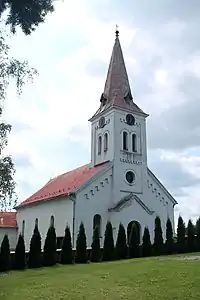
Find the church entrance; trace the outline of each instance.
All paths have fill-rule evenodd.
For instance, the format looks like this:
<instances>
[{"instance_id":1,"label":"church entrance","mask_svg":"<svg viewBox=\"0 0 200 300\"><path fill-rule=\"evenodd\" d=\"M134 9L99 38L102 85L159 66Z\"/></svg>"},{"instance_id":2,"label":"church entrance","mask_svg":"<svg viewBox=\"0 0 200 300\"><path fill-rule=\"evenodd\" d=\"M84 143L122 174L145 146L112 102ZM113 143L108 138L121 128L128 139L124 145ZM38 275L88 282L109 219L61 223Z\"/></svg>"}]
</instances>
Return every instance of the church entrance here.
<instances>
[{"instance_id":1,"label":"church entrance","mask_svg":"<svg viewBox=\"0 0 200 300\"><path fill-rule=\"evenodd\" d=\"M127 227L127 241L129 246L131 231L133 226L136 226L138 233L138 244L140 244L141 236L141 227L139 222L138 221L134 221L134 220L130 222L129 223Z\"/></svg>"}]
</instances>

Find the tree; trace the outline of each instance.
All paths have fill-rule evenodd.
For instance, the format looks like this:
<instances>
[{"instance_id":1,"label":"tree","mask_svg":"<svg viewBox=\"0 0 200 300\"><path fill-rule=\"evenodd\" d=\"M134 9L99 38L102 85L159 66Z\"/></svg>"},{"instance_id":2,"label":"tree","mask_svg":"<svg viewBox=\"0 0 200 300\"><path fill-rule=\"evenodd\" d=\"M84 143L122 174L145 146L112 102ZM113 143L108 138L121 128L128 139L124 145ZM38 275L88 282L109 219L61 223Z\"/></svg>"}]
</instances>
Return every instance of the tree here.
<instances>
[{"instance_id":1,"label":"tree","mask_svg":"<svg viewBox=\"0 0 200 300\"><path fill-rule=\"evenodd\" d=\"M54 0L25 0L21 1L13 0L1 0L0 5L0 17L5 10L8 9L8 16L6 20L6 25L10 25L11 27L11 32L14 33L16 32L16 26L20 26L23 32L27 35L31 34L32 30L33 32L39 24L44 22L45 20L46 15L50 12L50 13L54 11L54 8L53 4Z\"/></svg>"},{"instance_id":2,"label":"tree","mask_svg":"<svg viewBox=\"0 0 200 300\"><path fill-rule=\"evenodd\" d=\"M174 251L174 244L173 233L172 224L169 218L168 219L166 225L166 236L165 249L167 254L172 254Z\"/></svg>"},{"instance_id":3,"label":"tree","mask_svg":"<svg viewBox=\"0 0 200 300\"><path fill-rule=\"evenodd\" d=\"M1 244L0 257L0 272L5 272L9 270L10 268L10 249L9 240L7 235L5 235Z\"/></svg>"},{"instance_id":4,"label":"tree","mask_svg":"<svg viewBox=\"0 0 200 300\"><path fill-rule=\"evenodd\" d=\"M79 229L79 231L76 243L76 254L75 259L76 263L87 263L87 243L85 231L84 224L81 222Z\"/></svg>"},{"instance_id":5,"label":"tree","mask_svg":"<svg viewBox=\"0 0 200 300\"><path fill-rule=\"evenodd\" d=\"M26 267L26 257L25 248L24 239L22 235L20 233L18 240L15 251L14 260L14 268L17 270L24 270Z\"/></svg>"},{"instance_id":6,"label":"tree","mask_svg":"<svg viewBox=\"0 0 200 300\"><path fill-rule=\"evenodd\" d=\"M155 255L159 255L163 254L164 247L163 246L163 238L161 225L161 221L159 217L158 216L155 218L155 222L154 237L154 253Z\"/></svg>"},{"instance_id":7,"label":"tree","mask_svg":"<svg viewBox=\"0 0 200 300\"><path fill-rule=\"evenodd\" d=\"M99 235L99 228L100 227L96 226L93 233L93 239L91 247L92 248L91 251L91 256L90 258L91 262L99 262L101 258L100 240Z\"/></svg>"},{"instance_id":8,"label":"tree","mask_svg":"<svg viewBox=\"0 0 200 300\"><path fill-rule=\"evenodd\" d=\"M140 256L140 247L139 243L140 243L139 233L138 226L134 223L136 222L133 222L131 231L130 235L129 248L129 257L131 258L135 258Z\"/></svg>"},{"instance_id":9,"label":"tree","mask_svg":"<svg viewBox=\"0 0 200 300\"><path fill-rule=\"evenodd\" d=\"M29 257L28 262L28 267L31 268L37 268L41 267L41 237L40 233L38 229L38 228L37 224L34 229L32 237L30 243Z\"/></svg>"},{"instance_id":10,"label":"tree","mask_svg":"<svg viewBox=\"0 0 200 300\"><path fill-rule=\"evenodd\" d=\"M110 261L114 259L114 247L113 232L112 225L110 221L107 222L104 238L103 255L102 259L104 260L102 261Z\"/></svg>"},{"instance_id":11,"label":"tree","mask_svg":"<svg viewBox=\"0 0 200 300\"><path fill-rule=\"evenodd\" d=\"M0 209L5 210L13 207L16 203L17 199L14 191L15 189L15 183L13 178L15 171L14 165L10 156L4 154L4 149L8 143L8 135L11 130L11 125L5 123L2 119L3 104L6 96L7 89L11 79L14 79L16 82L17 92L19 96L23 86L27 80L33 79L34 74L38 74L35 69L29 69L27 61L21 62L9 56L9 48L6 44L4 38L0 31L0 118L1 116L0 125L0 182Z\"/></svg>"},{"instance_id":12,"label":"tree","mask_svg":"<svg viewBox=\"0 0 200 300\"><path fill-rule=\"evenodd\" d=\"M200 249L200 216L196 222L196 251L198 251L199 253Z\"/></svg>"},{"instance_id":13,"label":"tree","mask_svg":"<svg viewBox=\"0 0 200 300\"><path fill-rule=\"evenodd\" d=\"M126 240L126 233L123 225L120 222L119 226L117 239L115 249L115 253L116 259L126 259L127 257L127 249L128 251Z\"/></svg>"},{"instance_id":14,"label":"tree","mask_svg":"<svg viewBox=\"0 0 200 300\"><path fill-rule=\"evenodd\" d=\"M192 252L195 251L195 228L191 220L188 221L187 232L187 250L188 252Z\"/></svg>"},{"instance_id":15,"label":"tree","mask_svg":"<svg viewBox=\"0 0 200 300\"><path fill-rule=\"evenodd\" d=\"M180 215L178 219L177 236L177 249L178 253L184 253L186 249L185 244L185 234L186 230L185 229L185 225L183 220L181 216Z\"/></svg>"},{"instance_id":16,"label":"tree","mask_svg":"<svg viewBox=\"0 0 200 300\"><path fill-rule=\"evenodd\" d=\"M71 235L69 226L66 226L64 239L63 239L61 255L61 264L72 264L73 260L72 244L71 239Z\"/></svg>"},{"instance_id":17,"label":"tree","mask_svg":"<svg viewBox=\"0 0 200 300\"><path fill-rule=\"evenodd\" d=\"M56 252L57 248L56 241L56 234L54 226L51 225L48 230L47 235L45 240L43 256L44 265L47 266L52 266L56 264Z\"/></svg>"},{"instance_id":18,"label":"tree","mask_svg":"<svg viewBox=\"0 0 200 300\"><path fill-rule=\"evenodd\" d=\"M152 247L150 237L149 231L148 227L145 227L143 236L142 241L142 256L144 257L151 256L152 254Z\"/></svg>"}]
</instances>

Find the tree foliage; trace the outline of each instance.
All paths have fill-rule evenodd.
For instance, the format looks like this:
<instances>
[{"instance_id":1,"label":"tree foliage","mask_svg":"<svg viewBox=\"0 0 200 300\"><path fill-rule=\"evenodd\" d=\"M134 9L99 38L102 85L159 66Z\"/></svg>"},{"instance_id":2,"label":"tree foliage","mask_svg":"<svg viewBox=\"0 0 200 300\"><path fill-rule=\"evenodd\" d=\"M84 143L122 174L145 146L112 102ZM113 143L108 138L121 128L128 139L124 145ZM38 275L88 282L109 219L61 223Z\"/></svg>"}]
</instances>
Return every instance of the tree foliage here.
<instances>
[{"instance_id":1,"label":"tree foliage","mask_svg":"<svg viewBox=\"0 0 200 300\"><path fill-rule=\"evenodd\" d=\"M188 221L187 232L187 250L188 252L192 252L195 251L195 228L191 220Z\"/></svg>"},{"instance_id":2,"label":"tree foliage","mask_svg":"<svg viewBox=\"0 0 200 300\"><path fill-rule=\"evenodd\" d=\"M106 228L104 236L103 256L103 258L102 256L103 261L110 261L114 259L114 247L113 232L112 225L110 221L108 221L106 225Z\"/></svg>"},{"instance_id":3,"label":"tree foliage","mask_svg":"<svg viewBox=\"0 0 200 300\"><path fill-rule=\"evenodd\" d=\"M198 251L199 253L200 249L200 218L198 218L196 222L195 230L196 232L196 251Z\"/></svg>"},{"instance_id":4,"label":"tree foliage","mask_svg":"<svg viewBox=\"0 0 200 300\"><path fill-rule=\"evenodd\" d=\"M14 268L17 270L24 270L26 267L26 259L25 248L24 239L22 235L20 233L18 240L15 251L14 262Z\"/></svg>"},{"instance_id":5,"label":"tree foliage","mask_svg":"<svg viewBox=\"0 0 200 300\"><path fill-rule=\"evenodd\" d=\"M85 231L84 224L81 222L79 229L79 231L76 243L76 254L75 259L76 263L86 263L87 261L87 243Z\"/></svg>"},{"instance_id":6,"label":"tree foliage","mask_svg":"<svg viewBox=\"0 0 200 300\"><path fill-rule=\"evenodd\" d=\"M172 254L174 251L174 245L173 232L171 220L168 218L166 225L166 237L165 248L165 252L168 254Z\"/></svg>"},{"instance_id":7,"label":"tree foliage","mask_svg":"<svg viewBox=\"0 0 200 300\"><path fill-rule=\"evenodd\" d=\"M69 226L66 226L64 239L63 239L61 255L61 264L72 264L73 260L72 244L71 239L71 235Z\"/></svg>"},{"instance_id":8,"label":"tree foliage","mask_svg":"<svg viewBox=\"0 0 200 300\"><path fill-rule=\"evenodd\" d=\"M155 255L159 255L163 254L164 247L163 246L163 235L162 230L160 217L159 219L158 215L155 219L155 223L154 236L154 253Z\"/></svg>"},{"instance_id":9,"label":"tree foliage","mask_svg":"<svg viewBox=\"0 0 200 300\"><path fill-rule=\"evenodd\" d=\"M14 191L15 189L15 182L13 178L15 171L11 156L5 155L4 150L8 143L8 135L11 130L11 125L4 122L2 118L3 105L5 99L8 86L11 80L15 80L18 95L20 95L22 90L23 85L29 80L32 80L34 75L37 74L36 70L32 68L29 68L27 61L21 62L9 56L9 48L5 41L5 40L0 31L0 176L0 209L5 210L13 207L16 203L17 199Z\"/></svg>"},{"instance_id":10,"label":"tree foliage","mask_svg":"<svg viewBox=\"0 0 200 300\"><path fill-rule=\"evenodd\" d=\"M37 224L34 229L32 237L30 243L29 257L28 262L28 267L31 268L39 268L41 265L41 236Z\"/></svg>"},{"instance_id":11,"label":"tree foliage","mask_svg":"<svg viewBox=\"0 0 200 300\"><path fill-rule=\"evenodd\" d=\"M91 255L90 260L93 262L99 262L101 258L100 240L99 233L99 228L100 227L96 226L93 233L93 239L91 247Z\"/></svg>"},{"instance_id":12,"label":"tree foliage","mask_svg":"<svg viewBox=\"0 0 200 300\"><path fill-rule=\"evenodd\" d=\"M135 222L133 222L131 231L130 235L129 250L129 257L131 258L135 258L140 256L140 242L139 233L140 235L139 229Z\"/></svg>"},{"instance_id":13,"label":"tree foliage","mask_svg":"<svg viewBox=\"0 0 200 300\"><path fill-rule=\"evenodd\" d=\"M126 234L124 226L120 223L119 226L117 239L115 249L115 253L116 259L123 259L127 258L127 249L128 251L126 240Z\"/></svg>"},{"instance_id":14,"label":"tree foliage","mask_svg":"<svg viewBox=\"0 0 200 300\"><path fill-rule=\"evenodd\" d=\"M151 243L149 230L148 227L145 227L142 240L142 256L147 257L147 256L151 256L152 252L152 247Z\"/></svg>"},{"instance_id":15,"label":"tree foliage","mask_svg":"<svg viewBox=\"0 0 200 300\"><path fill-rule=\"evenodd\" d=\"M6 25L9 25L11 28L11 32L16 34L16 29L19 25L24 33L24 34L28 35L32 33L40 23L43 23L47 14L53 12L54 8L53 4L54 0L19 0L21 1L13 0L1 0L0 5L0 17L5 10L8 9L8 15L6 21Z\"/></svg>"},{"instance_id":16,"label":"tree foliage","mask_svg":"<svg viewBox=\"0 0 200 300\"><path fill-rule=\"evenodd\" d=\"M57 248L56 241L56 234L54 226L51 225L48 230L47 235L45 240L43 256L43 261L45 266L52 266L56 264L56 252Z\"/></svg>"},{"instance_id":17,"label":"tree foliage","mask_svg":"<svg viewBox=\"0 0 200 300\"><path fill-rule=\"evenodd\" d=\"M181 216L180 215L178 219L177 236L177 249L178 253L184 253L186 249L185 240L185 235L186 231L185 224Z\"/></svg>"},{"instance_id":18,"label":"tree foliage","mask_svg":"<svg viewBox=\"0 0 200 300\"><path fill-rule=\"evenodd\" d=\"M10 247L9 242L8 235L5 235L3 239L1 244L0 255L0 272L5 272L9 270L10 268Z\"/></svg>"}]
</instances>

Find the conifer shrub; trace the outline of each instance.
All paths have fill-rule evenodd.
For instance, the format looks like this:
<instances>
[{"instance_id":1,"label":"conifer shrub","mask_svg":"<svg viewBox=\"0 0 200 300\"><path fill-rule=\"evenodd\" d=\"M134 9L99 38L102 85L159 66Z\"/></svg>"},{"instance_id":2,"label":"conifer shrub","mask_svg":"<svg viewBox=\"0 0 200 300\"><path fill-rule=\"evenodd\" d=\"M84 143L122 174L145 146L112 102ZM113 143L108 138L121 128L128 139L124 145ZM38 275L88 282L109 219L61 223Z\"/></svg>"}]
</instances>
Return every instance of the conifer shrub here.
<instances>
[{"instance_id":1,"label":"conifer shrub","mask_svg":"<svg viewBox=\"0 0 200 300\"><path fill-rule=\"evenodd\" d=\"M17 270L24 270L26 267L26 259L25 246L24 239L23 235L20 234L18 240L15 251L14 260L14 268Z\"/></svg>"},{"instance_id":2,"label":"conifer shrub","mask_svg":"<svg viewBox=\"0 0 200 300\"><path fill-rule=\"evenodd\" d=\"M3 239L1 244L0 255L0 272L6 272L10 270L10 247L8 235L5 235Z\"/></svg>"},{"instance_id":3,"label":"conifer shrub","mask_svg":"<svg viewBox=\"0 0 200 300\"><path fill-rule=\"evenodd\" d=\"M148 227L145 227L142 240L142 255L143 257L147 257L152 255L152 243L151 245L150 235Z\"/></svg>"},{"instance_id":4,"label":"conifer shrub","mask_svg":"<svg viewBox=\"0 0 200 300\"><path fill-rule=\"evenodd\" d=\"M52 266L56 264L56 252L57 248L56 239L56 234L55 229L53 225L51 225L48 230L47 233L44 246L43 259L43 264L46 266Z\"/></svg>"},{"instance_id":5,"label":"conifer shrub","mask_svg":"<svg viewBox=\"0 0 200 300\"><path fill-rule=\"evenodd\" d=\"M168 254L172 254L175 250L174 245L173 232L171 220L168 217L166 225L166 234L165 249L165 253Z\"/></svg>"},{"instance_id":6,"label":"conifer shrub","mask_svg":"<svg viewBox=\"0 0 200 300\"><path fill-rule=\"evenodd\" d=\"M181 216L180 215L178 219L177 234L177 239L176 248L178 253L184 253L186 250L186 246L185 237L186 231L185 224Z\"/></svg>"},{"instance_id":7,"label":"conifer shrub","mask_svg":"<svg viewBox=\"0 0 200 300\"><path fill-rule=\"evenodd\" d=\"M128 249L126 239L126 234L124 226L120 223L119 226L117 239L115 249L115 258L120 260L121 259L126 259L128 254Z\"/></svg>"},{"instance_id":8,"label":"conifer shrub","mask_svg":"<svg viewBox=\"0 0 200 300\"><path fill-rule=\"evenodd\" d=\"M91 252L90 261L93 262L99 262L101 260L101 256L100 241L99 232L99 228L100 227L96 226L93 233L93 239L91 247Z\"/></svg>"},{"instance_id":9,"label":"conifer shrub","mask_svg":"<svg viewBox=\"0 0 200 300\"><path fill-rule=\"evenodd\" d=\"M105 261L112 261L114 258L114 247L113 232L112 225L110 221L107 222L105 233L104 236L103 254L102 260Z\"/></svg>"},{"instance_id":10,"label":"conifer shrub","mask_svg":"<svg viewBox=\"0 0 200 300\"><path fill-rule=\"evenodd\" d=\"M76 243L76 247L75 262L78 263L87 263L88 260L87 255L87 241L86 237L85 230L83 222L81 222L79 229L79 231Z\"/></svg>"},{"instance_id":11,"label":"conifer shrub","mask_svg":"<svg viewBox=\"0 0 200 300\"><path fill-rule=\"evenodd\" d=\"M158 216L155 218L155 222L154 237L154 244L153 246L154 250L154 254L156 255L160 255L164 254L164 249L163 236L162 232L161 221L159 217Z\"/></svg>"},{"instance_id":12,"label":"conifer shrub","mask_svg":"<svg viewBox=\"0 0 200 300\"><path fill-rule=\"evenodd\" d=\"M61 264L72 264L73 262L73 255L72 248L71 235L69 226L66 226L64 239L63 240L61 254Z\"/></svg>"},{"instance_id":13,"label":"conifer shrub","mask_svg":"<svg viewBox=\"0 0 200 300\"><path fill-rule=\"evenodd\" d=\"M196 234L196 238L195 247L196 251L200 252L200 218L198 218L196 222L195 230Z\"/></svg>"},{"instance_id":14,"label":"conifer shrub","mask_svg":"<svg viewBox=\"0 0 200 300\"><path fill-rule=\"evenodd\" d=\"M28 262L28 267L31 268L37 268L41 267L42 262L41 255L41 236L37 224L34 229L32 237L30 242L30 246Z\"/></svg>"},{"instance_id":15,"label":"conifer shrub","mask_svg":"<svg viewBox=\"0 0 200 300\"><path fill-rule=\"evenodd\" d=\"M194 252L195 250L195 228L191 220L188 221L187 232L187 237L186 242L187 244L186 243L187 248L187 252Z\"/></svg>"}]
</instances>

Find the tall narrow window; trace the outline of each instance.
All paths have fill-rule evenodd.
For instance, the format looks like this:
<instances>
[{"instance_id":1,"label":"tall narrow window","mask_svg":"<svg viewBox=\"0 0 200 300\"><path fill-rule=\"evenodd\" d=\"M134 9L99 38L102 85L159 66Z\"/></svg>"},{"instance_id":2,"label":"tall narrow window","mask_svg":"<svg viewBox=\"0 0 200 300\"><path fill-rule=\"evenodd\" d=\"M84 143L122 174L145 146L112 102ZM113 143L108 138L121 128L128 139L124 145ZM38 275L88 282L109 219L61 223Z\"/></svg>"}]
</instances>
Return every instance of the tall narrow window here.
<instances>
[{"instance_id":1,"label":"tall narrow window","mask_svg":"<svg viewBox=\"0 0 200 300\"><path fill-rule=\"evenodd\" d=\"M23 220L22 225L22 231L21 232L22 236L24 236L25 228L25 220Z\"/></svg>"},{"instance_id":2,"label":"tall narrow window","mask_svg":"<svg viewBox=\"0 0 200 300\"><path fill-rule=\"evenodd\" d=\"M52 215L50 219L50 226L54 226L54 216Z\"/></svg>"},{"instance_id":3,"label":"tall narrow window","mask_svg":"<svg viewBox=\"0 0 200 300\"><path fill-rule=\"evenodd\" d=\"M104 136L104 151L105 153L108 149L108 133L105 133Z\"/></svg>"},{"instance_id":4,"label":"tall narrow window","mask_svg":"<svg viewBox=\"0 0 200 300\"><path fill-rule=\"evenodd\" d=\"M102 138L100 135L98 138L98 154L101 154L102 144Z\"/></svg>"},{"instance_id":5,"label":"tall narrow window","mask_svg":"<svg viewBox=\"0 0 200 300\"><path fill-rule=\"evenodd\" d=\"M137 145L136 134L132 134L132 152L137 152Z\"/></svg>"},{"instance_id":6,"label":"tall narrow window","mask_svg":"<svg viewBox=\"0 0 200 300\"><path fill-rule=\"evenodd\" d=\"M96 214L93 219L93 232L96 228L97 227L98 228L99 236L100 238L101 236L101 216L98 214Z\"/></svg>"},{"instance_id":7,"label":"tall narrow window","mask_svg":"<svg viewBox=\"0 0 200 300\"><path fill-rule=\"evenodd\" d=\"M127 152L128 148L128 136L127 132L124 131L123 134L123 150L126 150Z\"/></svg>"}]
</instances>

